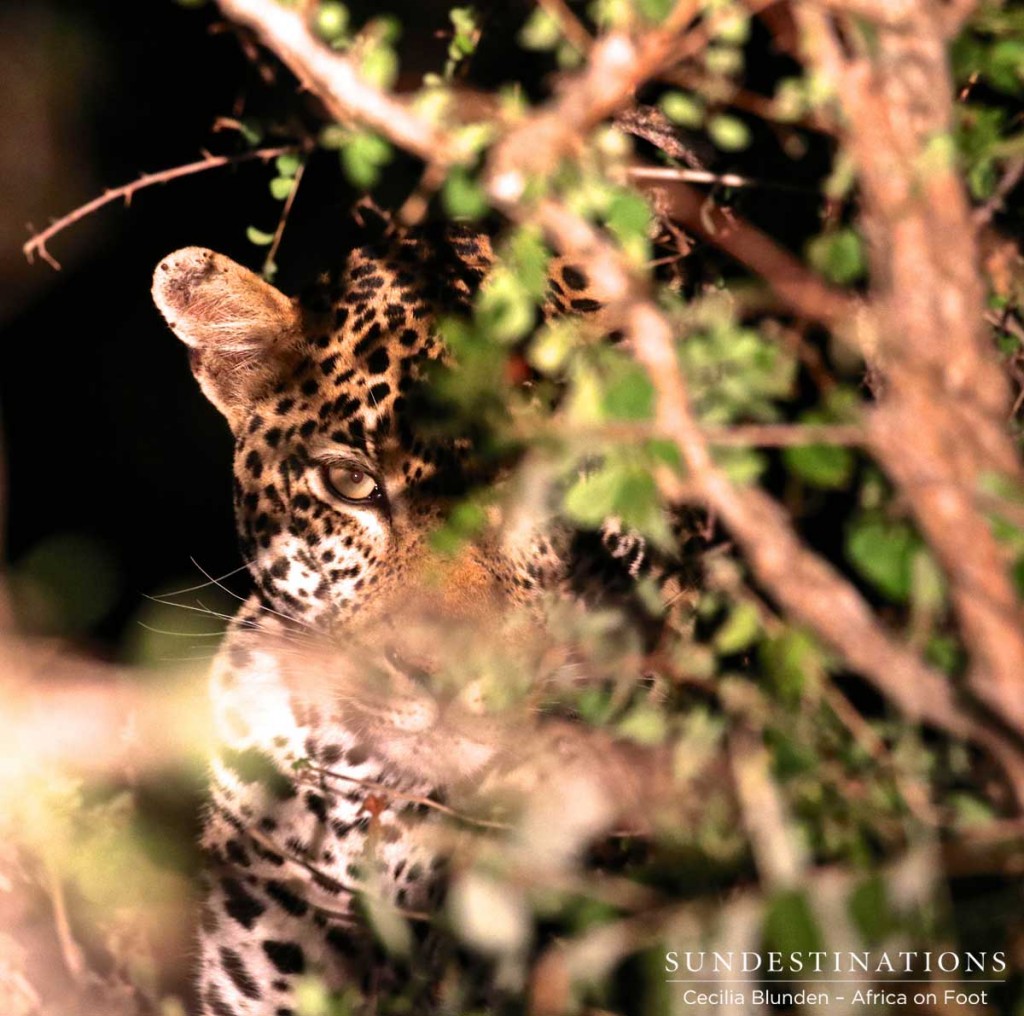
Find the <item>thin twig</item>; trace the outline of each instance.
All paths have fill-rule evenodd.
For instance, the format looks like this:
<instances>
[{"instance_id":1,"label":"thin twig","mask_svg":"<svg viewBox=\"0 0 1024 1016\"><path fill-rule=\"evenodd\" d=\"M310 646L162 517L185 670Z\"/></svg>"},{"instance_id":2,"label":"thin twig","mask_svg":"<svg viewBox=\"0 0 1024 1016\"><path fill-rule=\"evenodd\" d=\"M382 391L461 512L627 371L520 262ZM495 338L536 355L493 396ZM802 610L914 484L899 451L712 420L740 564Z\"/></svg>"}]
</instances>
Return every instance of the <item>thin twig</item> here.
<instances>
[{"instance_id":1,"label":"thin twig","mask_svg":"<svg viewBox=\"0 0 1024 1016\"><path fill-rule=\"evenodd\" d=\"M474 825L482 828L507 831L513 827L508 823L475 817L461 812L432 798L401 791L378 781L357 778L333 769L309 765L307 769L325 776L375 791L385 796L430 809L462 823Z\"/></svg>"},{"instance_id":2,"label":"thin twig","mask_svg":"<svg viewBox=\"0 0 1024 1016\"><path fill-rule=\"evenodd\" d=\"M569 43L582 54L587 54L593 43L593 39L588 31L582 23L563 0L537 0L539 6L556 22Z\"/></svg>"},{"instance_id":3,"label":"thin twig","mask_svg":"<svg viewBox=\"0 0 1024 1016\"><path fill-rule=\"evenodd\" d=\"M215 156L207 154L199 161L155 173L143 175L135 181L106 191L102 194L57 220L45 229L33 235L23 246L23 252L31 263L36 254L56 270L60 270L61 266L50 254L46 245L54 236L108 204L123 199L128 206L136 192L154 185L214 169L255 160L267 161L281 155L300 151L299 146L288 145L261 149L232 156Z\"/></svg>"},{"instance_id":4,"label":"thin twig","mask_svg":"<svg viewBox=\"0 0 1024 1016\"><path fill-rule=\"evenodd\" d=\"M704 427L703 431L706 441L713 446L769 447L786 448L820 445L841 446L859 446L865 443L866 435L862 427L852 424L746 424L724 427Z\"/></svg>"},{"instance_id":5,"label":"thin twig","mask_svg":"<svg viewBox=\"0 0 1024 1016\"><path fill-rule=\"evenodd\" d=\"M980 229L985 226L1003 209L1006 197L1014 190L1024 177L1024 155L1010 160L1003 174L990 197L972 213L972 221L976 229Z\"/></svg>"},{"instance_id":6,"label":"thin twig","mask_svg":"<svg viewBox=\"0 0 1024 1016\"><path fill-rule=\"evenodd\" d=\"M263 274L268 277L272 274L275 267L275 260L292 207L299 188L302 177L305 171L305 162L300 162L293 177L292 187L285 200L274 235L273 240L266 256L263 267Z\"/></svg>"},{"instance_id":7,"label":"thin twig","mask_svg":"<svg viewBox=\"0 0 1024 1016\"><path fill-rule=\"evenodd\" d=\"M677 167L633 166L626 171L632 180L642 183L649 181L667 183L682 182L713 185L725 187L758 188L777 190L806 194L816 193L817 189L785 182L760 179L733 173L717 173L705 170Z\"/></svg>"}]
</instances>

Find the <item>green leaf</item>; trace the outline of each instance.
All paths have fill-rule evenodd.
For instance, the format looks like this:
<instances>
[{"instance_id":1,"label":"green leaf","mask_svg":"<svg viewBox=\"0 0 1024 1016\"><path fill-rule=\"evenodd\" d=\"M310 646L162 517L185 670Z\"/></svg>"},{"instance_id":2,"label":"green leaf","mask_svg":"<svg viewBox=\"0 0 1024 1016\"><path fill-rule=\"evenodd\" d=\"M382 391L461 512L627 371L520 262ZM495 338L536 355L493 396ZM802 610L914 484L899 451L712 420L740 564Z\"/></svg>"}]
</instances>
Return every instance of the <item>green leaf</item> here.
<instances>
[{"instance_id":1,"label":"green leaf","mask_svg":"<svg viewBox=\"0 0 1024 1016\"><path fill-rule=\"evenodd\" d=\"M815 444L783 449L782 457L787 468L810 485L823 489L842 489L847 487L852 476L855 463L855 456L849 448L838 446Z\"/></svg>"},{"instance_id":2,"label":"green leaf","mask_svg":"<svg viewBox=\"0 0 1024 1016\"><path fill-rule=\"evenodd\" d=\"M347 7L336 0L324 0L315 11L313 18L313 29L316 35L328 42L334 42L344 37L349 21L349 13Z\"/></svg>"},{"instance_id":3,"label":"green leaf","mask_svg":"<svg viewBox=\"0 0 1024 1016\"><path fill-rule=\"evenodd\" d=\"M991 49L988 55L988 64L985 76L995 87L1011 95L1020 95L1024 90L1024 39L1003 39L996 43Z\"/></svg>"},{"instance_id":4,"label":"green leaf","mask_svg":"<svg viewBox=\"0 0 1024 1016\"><path fill-rule=\"evenodd\" d=\"M396 16L388 14L376 17L369 23L368 28L376 38L389 45L393 46L400 40L402 33L402 26L400 21Z\"/></svg>"},{"instance_id":5,"label":"green leaf","mask_svg":"<svg viewBox=\"0 0 1024 1016\"><path fill-rule=\"evenodd\" d=\"M727 656L736 654L750 647L757 639L760 633L760 618L757 608L750 602L739 602L733 606L726 620L714 635L713 644L720 655Z\"/></svg>"},{"instance_id":6,"label":"green leaf","mask_svg":"<svg viewBox=\"0 0 1024 1016\"><path fill-rule=\"evenodd\" d=\"M677 91L669 91L662 96L659 102L660 109L672 122L686 127L697 128L703 124L705 113L704 106L700 99L693 95Z\"/></svg>"},{"instance_id":7,"label":"green leaf","mask_svg":"<svg viewBox=\"0 0 1024 1016\"><path fill-rule=\"evenodd\" d=\"M487 520L485 509L479 504L473 501L460 501L451 511L444 525L431 534L431 546L440 553L450 556L458 552L465 542L475 536L485 527Z\"/></svg>"},{"instance_id":8,"label":"green leaf","mask_svg":"<svg viewBox=\"0 0 1024 1016\"><path fill-rule=\"evenodd\" d=\"M366 132L362 132L353 136L341 150L341 160L349 178L356 186L368 188L376 184L379 179L381 167L392 158L392 149L388 142L379 136Z\"/></svg>"},{"instance_id":9,"label":"green leaf","mask_svg":"<svg viewBox=\"0 0 1024 1016\"><path fill-rule=\"evenodd\" d=\"M629 364L614 373L605 386L602 402L605 415L611 419L634 421L650 420L654 411L654 389L646 370L634 364Z\"/></svg>"},{"instance_id":10,"label":"green leaf","mask_svg":"<svg viewBox=\"0 0 1024 1016\"><path fill-rule=\"evenodd\" d=\"M477 24L475 11L470 7L452 8L449 13L449 17L454 29L453 43L456 58L470 55L475 50L479 35L479 28Z\"/></svg>"},{"instance_id":11,"label":"green leaf","mask_svg":"<svg viewBox=\"0 0 1024 1016\"><path fill-rule=\"evenodd\" d=\"M682 472L683 468L682 455L678 446L674 440L666 438L656 438L646 441L644 447L654 463L665 465L678 472Z\"/></svg>"},{"instance_id":12,"label":"green leaf","mask_svg":"<svg viewBox=\"0 0 1024 1016\"><path fill-rule=\"evenodd\" d=\"M742 46L748 41L750 34L750 17L740 9L735 9L716 19L714 23L713 31L715 39L734 45Z\"/></svg>"},{"instance_id":13,"label":"green leaf","mask_svg":"<svg viewBox=\"0 0 1024 1016\"><path fill-rule=\"evenodd\" d=\"M282 153L275 161L275 166L280 177L286 177L290 178L295 176L301 164L301 157L296 153Z\"/></svg>"},{"instance_id":14,"label":"green leaf","mask_svg":"<svg viewBox=\"0 0 1024 1016\"><path fill-rule=\"evenodd\" d=\"M941 635L934 635L930 638L925 650L925 656L929 663L948 674L953 674L960 670L963 664L964 656L962 648L953 636Z\"/></svg>"},{"instance_id":15,"label":"green leaf","mask_svg":"<svg viewBox=\"0 0 1024 1016\"><path fill-rule=\"evenodd\" d=\"M641 704L630 711L617 725L617 731L620 736L642 745L653 747L664 743L667 733L666 717L664 712L648 704Z\"/></svg>"},{"instance_id":16,"label":"green leaf","mask_svg":"<svg viewBox=\"0 0 1024 1016\"><path fill-rule=\"evenodd\" d=\"M295 183L294 179L290 177L276 177L270 181L269 188L271 193L275 200L282 201L287 199L293 190Z\"/></svg>"},{"instance_id":17,"label":"green leaf","mask_svg":"<svg viewBox=\"0 0 1024 1016\"><path fill-rule=\"evenodd\" d=\"M621 241L633 238L642 238L646 240L651 220L650 208L644 198L632 191L618 190L612 198L606 213L606 222L611 232Z\"/></svg>"},{"instance_id":18,"label":"green leaf","mask_svg":"<svg viewBox=\"0 0 1024 1016\"><path fill-rule=\"evenodd\" d=\"M245 142L252 147L258 146L262 141L264 137L264 129L262 124L254 118L250 117L245 117L239 123L239 129Z\"/></svg>"},{"instance_id":19,"label":"green leaf","mask_svg":"<svg viewBox=\"0 0 1024 1016\"><path fill-rule=\"evenodd\" d=\"M608 229L618 240L627 256L637 265L641 265L650 259L650 242L649 235L652 216L650 208L644 198L632 191L616 190L613 194L606 210L605 219Z\"/></svg>"},{"instance_id":20,"label":"green leaf","mask_svg":"<svg viewBox=\"0 0 1024 1016\"><path fill-rule=\"evenodd\" d=\"M486 215L489 209L489 205L483 190L475 179L462 168L458 167L451 171L446 179L442 192L442 199L447 213L451 218L474 220Z\"/></svg>"},{"instance_id":21,"label":"green leaf","mask_svg":"<svg viewBox=\"0 0 1024 1016\"><path fill-rule=\"evenodd\" d=\"M503 258L514 272L525 290L536 300L540 300L546 295L549 283L548 274L548 266L551 254L544 242L541 232L533 228L519 227L513 231L504 247L502 254Z\"/></svg>"},{"instance_id":22,"label":"green leaf","mask_svg":"<svg viewBox=\"0 0 1024 1016\"><path fill-rule=\"evenodd\" d=\"M529 348L529 363L542 373L554 374L564 367L577 342L577 331L576 324L570 318L548 322L539 330Z\"/></svg>"},{"instance_id":23,"label":"green leaf","mask_svg":"<svg viewBox=\"0 0 1024 1016\"><path fill-rule=\"evenodd\" d=\"M477 30L476 17L475 10L471 7L460 7L450 9L449 18L456 32L460 34L471 34Z\"/></svg>"},{"instance_id":24,"label":"green leaf","mask_svg":"<svg viewBox=\"0 0 1024 1016\"><path fill-rule=\"evenodd\" d=\"M651 21L656 22L662 22L675 5L675 0L636 0L636 6L645 17Z\"/></svg>"},{"instance_id":25,"label":"green leaf","mask_svg":"<svg viewBox=\"0 0 1024 1016\"><path fill-rule=\"evenodd\" d=\"M664 515L656 485L649 471L632 459L609 456L597 469L576 479L564 496L563 503L564 509L569 518L587 528L597 528L610 516L617 516L626 527L636 530L659 546L672 545L672 535Z\"/></svg>"},{"instance_id":26,"label":"green leaf","mask_svg":"<svg viewBox=\"0 0 1024 1016\"><path fill-rule=\"evenodd\" d=\"M113 559L102 544L81 534L61 533L46 538L32 548L17 564L12 579L15 600L21 605L22 620L50 634L70 635L84 633L107 614L119 594L120 581Z\"/></svg>"},{"instance_id":27,"label":"green leaf","mask_svg":"<svg viewBox=\"0 0 1024 1016\"><path fill-rule=\"evenodd\" d=\"M960 828L968 827L980 827L988 825L996 818L996 814L992 806L980 796L966 792L956 792L950 795L949 803L953 810L955 817L955 825Z\"/></svg>"},{"instance_id":28,"label":"green leaf","mask_svg":"<svg viewBox=\"0 0 1024 1016\"><path fill-rule=\"evenodd\" d=\"M737 420L770 422L778 419L779 413L774 400L791 397L795 377L796 365L792 355L751 329L741 328L730 320L713 323L708 331L691 334L679 347L680 362L694 395L695 404L702 423L723 424Z\"/></svg>"},{"instance_id":29,"label":"green leaf","mask_svg":"<svg viewBox=\"0 0 1024 1016\"><path fill-rule=\"evenodd\" d=\"M704 65L710 73L724 77L737 75L742 71L744 62L742 50L732 45L717 44L709 46L704 52Z\"/></svg>"},{"instance_id":30,"label":"green leaf","mask_svg":"<svg viewBox=\"0 0 1024 1016\"><path fill-rule=\"evenodd\" d=\"M942 610L946 604L947 592L945 577L934 558L925 547L920 546L913 555L911 562L911 598L914 605L918 610L933 615Z\"/></svg>"},{"instance_id":31,"label":"green leaf","mask_svg":"<svg viewBox=\"0 0 1024 1016\"><path fill-rule=\"evenodd\" d=\"M584 56L572 43L565 41L558 45L556 52L556 62L560 70L573 70L579 67L584 61Z\"/></svg>"},{"instance_id":32,"label":"green leaf","mask_svg":"<svg viewBox=\"0 0 1024 1016\"><path fill-rule=\"evenodd\" d=\"M858 234L849 227L816 237L808 244L807 253L811 264L831 281L841 285L847 285L857 281L864 277L867 267L867 261L862 242Z\"/></svg>"},{"instance_id":33,"label":"green leaf","mask_svg":"<svg viewBox=\"0 0 1024 1016\"><path fill-rule=\"evenodd\" d=\"M365 909L369 923L376 937L392 956L405 957L411 953L413 945L413 936L408 921L385 897L381 890L376 889L361 894L360 899Z\"/></svg>"},{"instance_id":34,"label":"green leaf","mask_svg":"<svg viewBox=\"0 0 1024 1016\"><path fill-rule=\"evenodd\" d=\"M867 943L872 945L880 942L893 930L893 926L886 882L882 876L875 874L870 876L853 890L848 899L848 910L861 934Z\"/></svg>"},{"instance_id":35,"label":"green leaf","mask_svg":"<svg viewBox=\"0 0 1024 1016\"><path fill-rule=\"evenodd\" d=\"M248 226L246 232L246 236L250 243L259 246L268 246L274 241L274 234L265 232L254 226Z\"/></svg>"},{"instance_id":36,"label":"green leaf","mask_svg":"<svg viewBox=\"0 0 1024 1016\"><path fill-rule=\"evenodd\" d=\"M760 662L784 701L795 704L802 697L808 685L820 684L823 677L823 662L818 645L808 634L798 629L791 629L763 641L759 654Z\"/></svg>"},{"instance_id":37,"label":"green leaf","mask_svg":"<svg viewBox=\"0 0 1024 1016\"><path fill-rule=\"evenodd\" d=\"M753 448L732 447L723 447L715 450L714 455L715 462L723 468L731 482L743 486L755 483L767 467L767 460L763 453Z\"/></svg>"},{"instance_id":38,"label":"green leaf","mask_svg":"<svg viewBox=\"0 0 1024 1016\"><path fill-rule=\"evenodd\" d=\"M600 29L609 30L624 28L634 20L634 13L631 0L592 0L589 9L590 17Z\"/></svg>"},{"instance_id":39,"label":"green leaf","mask_svg":"<svg viewBox=\"0 0 1024 1016\"><path fill-rule=\"evenodd\" d=\"M518 41L523 48L536 51L544 51L554 49L561 37L561 30L557 22L543 7L537 6L531 13L519 34Z\"/></svg>"},{"instance_id":40,"label":"green leaf","mask_svg":"<svg viewBox=\"0 0 1024 1016\"><path fill-rule=\"evenodd\" d=\"M379 89L388 90L393 86L397 78L399 69L399 63L397 55L393 48L384 42L380 42L366 51L360 63L360 73L365 80Z\"/></svg>"},{"instance_id":41,"label":"green leaf","mask_svg":"<svg viewBox=\"0 0 1024 1016\"><path fill-rule=\"evenodd\" d=\"M595 472L578 478L565 494L563 501L564 509L571 520L591 528L598 528L608 516L613 515L619 488L619 478L605 467Z\"/></svg>"},{"instance_id":42,"label":"green leaf","mask_svg":"<svg viewBox=\"0 0 1024 1016\"><path fill-rule=\"evenodd\" d=\"M736 117L725 114L718 114L710 119L707 126L708 132L713 142L720 148L726 151L736 151L747 147L751 140L750 130L744 122Z\"/></svg>"},{"instance_id":43,"label":"green leaf","mask_svg":"<svg viewBox=\"0 0 1024 1016\"><path fill-rule=\"evenodd\" d=\"M496 341L505 343L514 341L524 336L532 329L535 318L535 302L520 278L507 267L500 266L490 273L480 290L476 302L476 309L481 325L489 336Z\"/></svg>"},{"instance_id":44,"label":"green leaf","mask_svg":"<svg viewBox=\"0 0 1024 1016\"><path fill-rule=\"evenodd\" d=\"M804 116L808 110L809 104L806 84L803 78L796 77L782 79L776 87L776 91L772 104L772 111L775 118L784 122L795 122Z\"/></svg>"},{"instance_id":45,"label":"green leaf","mask_svg":"<svg viewBox=\"0 0 1024 1016\"><path fill-rule=\"evenodd\" d=\"M891 523L877 516L868 515L857 519L849 528L846 540L847 555L857 571L888 597L898 602L905 602L910 595L912 574L912 560L919 543L909 526L903 522Z\"/></svg>"},{"instance_id":46,"label":"green leaf","mask_svg":"<svg viewBox=\"0 0 1024 1016\"><path fill-rule=\"evenodd\" d=\"M339 150L347 143L351 136L350 131L339 124L329 124L322 129L319 134L318 141L319 145L328 150Z\"/></svg>"},{"instance_id":47,"label":"green leaf","mask_svg":"<svg viewBox=\"0 0 1024 1016\"><path fill-rule=\"evenodd\" d=\"M626 526L635 529L659 547L665 550L673 545L673 535L665 517L657 487L653 477L647 469L635 467L625 469L614 504L614 514L618 515Z\"/></svg>"}]
</instances>

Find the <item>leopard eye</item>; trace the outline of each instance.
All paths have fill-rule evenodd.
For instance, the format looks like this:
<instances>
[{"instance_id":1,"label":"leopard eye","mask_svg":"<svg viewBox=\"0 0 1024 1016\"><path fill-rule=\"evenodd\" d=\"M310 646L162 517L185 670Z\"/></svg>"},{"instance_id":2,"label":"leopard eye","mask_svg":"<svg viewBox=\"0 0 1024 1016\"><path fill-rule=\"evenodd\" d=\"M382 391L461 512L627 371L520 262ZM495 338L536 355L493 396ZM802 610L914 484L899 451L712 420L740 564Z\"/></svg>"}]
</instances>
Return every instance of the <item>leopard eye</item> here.
<instances>
[{"instance_id":1,"label":"leopard eye","mask_svg":"<svg viewBox=\"0 0 1024 1016\"><path fill-rule=\"evenodd\" d=\"M336 494L343 499L350 502L366 502L376 499L380 494L380 489L374 477L364 470L351 465L328 466L325 471L327 483Z\"/></svg>"}]
</instances>

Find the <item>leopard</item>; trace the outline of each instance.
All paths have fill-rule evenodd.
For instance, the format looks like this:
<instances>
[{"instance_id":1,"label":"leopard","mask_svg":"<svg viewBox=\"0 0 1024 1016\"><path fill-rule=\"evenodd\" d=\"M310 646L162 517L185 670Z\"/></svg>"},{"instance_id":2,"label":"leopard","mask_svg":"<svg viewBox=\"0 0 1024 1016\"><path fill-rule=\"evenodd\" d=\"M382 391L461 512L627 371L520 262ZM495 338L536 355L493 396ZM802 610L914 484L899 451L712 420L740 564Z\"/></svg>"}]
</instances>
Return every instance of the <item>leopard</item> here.
<instances>
[{"instance_id":1,"label":"leopard","mask_svg":"<svg viewBox=\"0 0 1024 1016\"><path fill-rule=\"evenodd\" d=\"M454 780L478 780L497 751L492 728L445 725L444 710L423 688L462 632L489 632L515 646L550 595L572 596L577 536L558 526L500 523L442 555L432 538L458 499L498 467L477 462L471 439L430 424L430 402L422 397L436 367L451 360L438 323L470 312L496 256L486 235L452 226L426 239L412 231L390 230L339 258L340 266L295 297L287 296L259 275L214 250L188 246L165 257L154 270L153 297L169 328L187 347L189 363L202 392L226 419L234 439L234 502L239 540L253 590L231 622L209 677L217 738L202 838L205 886L198 935L198 1005L201 1016L295 1016L303 980L315 976L331 992L354 987L366 998L403 978L418 978L424 1000L416 1011L432 1011L429 968L396 968L366 927L365 886L404 914L435 913L444 892L444 857L422 832L424 816ZM553 258L543 315L595 315L602 309L583 268ZM628 579L645 567L646 544L610 520L598 538L607 564ZM460 716L479 715L465 690L459 692ZM440 617L447 628L444 641L422 636Z\"/></svg>"}]
</instances>

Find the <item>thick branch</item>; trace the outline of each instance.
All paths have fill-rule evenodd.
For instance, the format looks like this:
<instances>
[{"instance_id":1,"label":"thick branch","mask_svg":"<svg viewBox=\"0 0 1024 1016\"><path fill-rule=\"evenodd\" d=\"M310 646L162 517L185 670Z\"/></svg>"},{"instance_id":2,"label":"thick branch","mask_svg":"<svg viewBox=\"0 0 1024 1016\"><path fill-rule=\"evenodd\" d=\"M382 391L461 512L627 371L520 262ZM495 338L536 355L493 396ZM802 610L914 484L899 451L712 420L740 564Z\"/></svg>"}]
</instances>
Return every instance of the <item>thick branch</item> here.
<instances>
[{"instance_id":1,"label":"thick branch","mask_svg":"<svg viewBox=\"0 0 1024 1016\"><path fill-rule=\"evenodd\" d=\"M588 64L556 98L509 133L493 151L489 163L489 174L504 195L513 199L523 192L529 177L544 177L556 168L560 159L582 143L589 131L629 101L637 87L672 62L682 31L700 7L696 0L678 0L673 12L659 28L635 40L623 32L613 32L603 37L591 47Z\"/></svg>"},{"instance_id":2,"label":"thick branch","mask_svg":"<svg viewBox=\"0 0 1024 1016\"><path fill-rule=\"evenodd\" d=\"M989 473L1020 479L1020 463L1004 424L1010 403L1008 386L983 325L984 299L969 205L950 153L953 91L946 64L945 27L939 5L919 0L909 6L912 31L880 30L877 45L870 56L847 55L828 16L804 3L797 8L812 61L831 81L847 116L847 146L859 169L864 198L863 227L870 241L872 301L880 340L878 363L886 379L881 403L869 421L872 450L900 490L949 578L953 602L971 658L972 689L1020 730L1024 730L1024 626L1006 555L993 536L978 498L979 486Z\"/></svg>"},{"instance_id":3,"label":"thick branch","mask_svg":"<svg viewBox=\"0 0 1024 1016\"><path fill-rule=\"evenodd\" d=\"M374 129L401 147L429 162L447 163L455 158L456 150L449 137L399 99L376 88L364 80L352 60L320 43L311 35L303 15L304 5L291 7L274 0L217 0L226 18L253 30L263 43L276 54L305 87L323 102L331 116L343 122L356 121Z\"/></svg>"}]
</instances>

